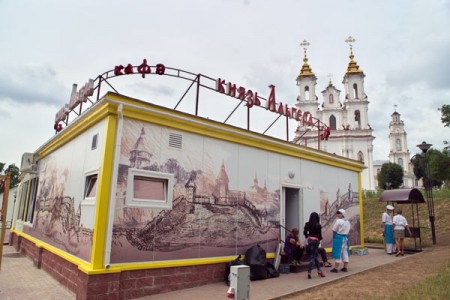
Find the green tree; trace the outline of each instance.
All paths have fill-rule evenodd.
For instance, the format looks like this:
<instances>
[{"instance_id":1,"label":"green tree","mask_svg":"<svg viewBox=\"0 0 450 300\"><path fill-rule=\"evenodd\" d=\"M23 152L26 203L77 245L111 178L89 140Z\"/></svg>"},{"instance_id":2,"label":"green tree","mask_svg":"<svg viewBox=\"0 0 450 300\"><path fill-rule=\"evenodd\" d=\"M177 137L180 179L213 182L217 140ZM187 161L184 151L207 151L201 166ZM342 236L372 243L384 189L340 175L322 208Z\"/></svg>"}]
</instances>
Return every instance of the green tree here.
<instances>
[{"instance_id":1,"label":"green tree","mask_svg":"<svg viewBox=\"0 0 450 300\"><path fill-rule=\"evenodd\" d=\"M413 166L413 170L415 175L417 179L423 179L424 185L426 186L437 187L441 186L443 182L450 179L450 154L445 148L442 152L436 149L429 149L425 154L427 158L428 162L428 177L426 171L426 167L424 154L418 154L414 156L411 160Z\"/></svg>"},{"instance_id":2,"label":"green tree","mask_svg":"<svg viewBox=\"0 0 450 300\"><path fill-rule=\"evenodd\" d=\"M401 166L395 163L393 163L389 162L382 165L380 172L377 177L378 179L378 184L380 189L395 189L400 187L403 183L403 170Z\"/></svg>"},{"instance_id":3,"label":"green tree","mask_svg":"<svg viewBox=\"0 0 450 300\"><path fill-rule=\"evenodd\" d=\"M437 110L441 111L441 120L444 125L444 127L450 127L450 105L446 104L445 104L440 108Z\"/></svg>"},{"instance_id":4,"label":"green tree","mask_svg":"<svg viewBox=\"0 0 450 300\"><path fill-rule=\"evenodd\" d=\"M1 163L0 161L0 174L8 174L6 173L10 172L10 188L16 187L20 182L20 171L18 167L13 164L9 165L6 169L4 169L5 163ZM4 181L0 182L0 191L3 191L4 189Z\"/></svg>"}]
</instances>

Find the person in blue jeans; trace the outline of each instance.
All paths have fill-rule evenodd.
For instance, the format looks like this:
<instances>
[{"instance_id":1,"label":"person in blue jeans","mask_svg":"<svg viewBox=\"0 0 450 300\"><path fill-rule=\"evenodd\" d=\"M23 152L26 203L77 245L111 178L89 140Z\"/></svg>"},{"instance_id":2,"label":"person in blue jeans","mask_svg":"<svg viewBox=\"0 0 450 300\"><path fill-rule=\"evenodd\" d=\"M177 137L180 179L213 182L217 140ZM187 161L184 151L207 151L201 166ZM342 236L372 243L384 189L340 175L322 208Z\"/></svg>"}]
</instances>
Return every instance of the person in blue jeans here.
<instances>
[{"instance_id":1,"label":"person in blue jeans","mask_svg":"<svg viewBox=\"0 0 450 300\"><path fill-rule=\"evenodd\" d=\"M325 277L325 275L322 271L318 257L318 250L320 242L322 239L322 228L320 222L320 218L317 212L312 212L310 215L309 221L305 224L304 229L304 235L308 242L310 249L310 260L308 268L308 279L311 279L311 274L313 266L315 263L319 277Z\"/></svg>"}]
</instances>

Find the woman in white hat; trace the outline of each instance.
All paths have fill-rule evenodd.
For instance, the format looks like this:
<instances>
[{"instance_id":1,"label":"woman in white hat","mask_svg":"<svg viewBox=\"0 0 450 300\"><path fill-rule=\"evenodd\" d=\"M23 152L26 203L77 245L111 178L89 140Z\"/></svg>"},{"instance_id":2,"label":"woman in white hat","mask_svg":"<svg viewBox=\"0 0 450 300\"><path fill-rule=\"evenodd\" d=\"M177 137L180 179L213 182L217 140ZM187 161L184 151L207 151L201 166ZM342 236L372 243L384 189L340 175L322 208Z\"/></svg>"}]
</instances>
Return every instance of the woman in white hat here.
<instances>
[{"instance_id":1,"label":"woman in white hat","mask_svg":"<svg viewBox=\"0 0 450 300\"><path fill-rule=\"evenodd\" d=\"M382 221L383 235L385 240L386 248L386 254L391 255L395 253L395 247L396 243L393 232L393 218L392 214L394 209L394 207L390 205L386 205L386 210L382 215Z\"/></svg>"},{"instance_id":2,"label":"woman in white hat","mask_svg":"<svg viewBox=\"0 0 450 300\"><path fill-rule=\"evenodd\" d=\"M341 270L343 272L348 272L347 268L349 260L349 241L348 236L350 229L350 223L345 217L345 210L340 208L337 212L337 219L334 224L332 229L333 233L333 239L332 256L335 260L335 266L330 272L334 273L338 273L340 263L343 262L344 264Z\"/></svg>"}]
</instances>

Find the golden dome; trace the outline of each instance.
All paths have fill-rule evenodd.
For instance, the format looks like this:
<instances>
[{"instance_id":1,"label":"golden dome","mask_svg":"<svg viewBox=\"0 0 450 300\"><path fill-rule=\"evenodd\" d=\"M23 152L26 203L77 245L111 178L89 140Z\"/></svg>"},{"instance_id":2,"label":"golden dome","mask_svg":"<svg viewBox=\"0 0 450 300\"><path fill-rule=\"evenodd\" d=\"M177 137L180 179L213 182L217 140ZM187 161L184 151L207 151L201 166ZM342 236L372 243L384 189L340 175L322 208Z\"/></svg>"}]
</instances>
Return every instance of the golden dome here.
<instances>
[{"instance_id":1,"label":"golden dome","mask_svg":"<svg viewBox=\"0 0 450 300\"><path fill-rule=\"evenodd\" d=\"M313 73L311 68L308 63L308 59L306 53L307 46L308 46L311 44L305 40L300 44L304 49L304 57L303 59L304 63L301 70L299 75L298 76L298 77L315 76L315 74Z\"/></svg>"},{"instance_id":2,"label":"golden dome","mask_svg":"<svg viewBox=\"0 0 450 300\"><path fill-rule=\"evenodd\" d=\"M349 44L350 48L350 57L349 55L350 60L349 64L347 68L346 74L352 73L353 74L359 73L363 73L363 71L359 69L359 65L357 63L354 59L354 55L352 49L352 42L353 44L356 40L350 36L344 41Z\"/></svg>"}]
</instances>

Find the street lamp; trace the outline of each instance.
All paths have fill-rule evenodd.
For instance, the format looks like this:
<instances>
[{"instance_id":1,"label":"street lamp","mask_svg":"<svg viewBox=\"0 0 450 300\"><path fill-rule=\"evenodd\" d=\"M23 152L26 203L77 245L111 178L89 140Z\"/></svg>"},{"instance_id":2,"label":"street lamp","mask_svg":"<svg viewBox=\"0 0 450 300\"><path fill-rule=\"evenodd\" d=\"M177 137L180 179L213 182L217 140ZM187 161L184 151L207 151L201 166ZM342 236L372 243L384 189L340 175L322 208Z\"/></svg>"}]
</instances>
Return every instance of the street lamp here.
<instances>
[{"instance_id":1,"label":"street lamp","mask_svg":"<svg viewBox=\"0 0 450 300\"><path fill-rule=\"evenodd\" d=\"M429 166L428 161L427 152L430 148L433 145L429 144L428 144L424 141L420 144L416 146L421 150L424 157L425 165L425 174L423 177L423 181L426 193L429 216L429 219L431 226L433 244L436 244L435 225L434 203L433 201L432 186L430 178Z\"/></svg>"}]
</instances>

